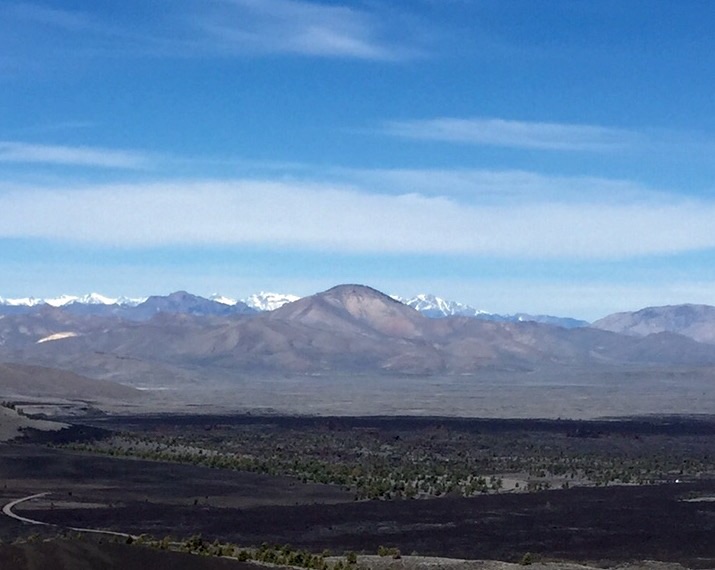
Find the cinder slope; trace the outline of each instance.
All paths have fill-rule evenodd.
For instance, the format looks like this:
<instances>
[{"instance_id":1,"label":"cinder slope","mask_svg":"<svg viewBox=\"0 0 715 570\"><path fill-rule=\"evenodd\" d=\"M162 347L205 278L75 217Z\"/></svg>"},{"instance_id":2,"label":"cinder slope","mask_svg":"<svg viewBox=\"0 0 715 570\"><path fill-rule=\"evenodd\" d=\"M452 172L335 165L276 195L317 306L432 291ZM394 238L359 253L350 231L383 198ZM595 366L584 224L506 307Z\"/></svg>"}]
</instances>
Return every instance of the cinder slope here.
<instances>
[{"instance_id":1,"label":"cinder slope","mask_svg":"<svg viewBox=\"0 0 715 570\"><path fill-rule=\"evenodd\" d=\"M6 442L21 436L23 430L32 429L43 431L58 431L69 426L63 423L41 420L32 419L21 415L13 409L2 406L0 406L0 442Z\"/></svg>"}]
</instances>

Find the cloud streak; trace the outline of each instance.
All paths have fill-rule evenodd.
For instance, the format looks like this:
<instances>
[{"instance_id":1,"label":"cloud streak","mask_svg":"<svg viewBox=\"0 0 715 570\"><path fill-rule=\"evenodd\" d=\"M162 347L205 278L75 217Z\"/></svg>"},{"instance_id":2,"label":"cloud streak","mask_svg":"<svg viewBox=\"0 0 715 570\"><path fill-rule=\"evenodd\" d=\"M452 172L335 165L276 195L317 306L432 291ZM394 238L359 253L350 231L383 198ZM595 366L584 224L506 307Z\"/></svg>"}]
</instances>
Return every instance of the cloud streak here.
<instances>
[{"instance_id":1,"label":"cloud streak","mask_svg":"<svg viewBox=\"0 0 715 570\"><path fill-rule=\"evenodd\" d=\"M621 150L635 145L640 140L640 135L634 131L593 125L505 120L500 118L456 118L442 117L422 120L390 121L385 123L382 130L389 135L408 139L503 147L558 151L581 151L600 152Z\"/></svg>"},{"instance_id":2,"label":"cloud streak","mask_svg":"<svg viewBox=\"0 0 715 570\"><path fill-rule=\"evenodd\" d=\"M201 31L221 49L229 52L261 54L282 53L312 56L380 60L402 59L410 51L392 43L382 36L383 30L376 15L344 6L323 4L294 0L225 0L209 11L201 12L196 20Z\"/></svg>"},{"instance_id":3,"label":"cloud streak","mask_svg":"<svg viewBox=\"0 0 715 570\"><path fill-rule=\"evenodd\" d=\"M78 147L55 145L43 145L9 141L0 141L0 162L13 163L32 163L117 169L144 169L150 164L146 156L134 151L125 151L83 146Z\"/></svg>"},{"instance_id":4,"label":"cloud streak","mask_svg":"<svg viewBox=\"0 0 715 570\"><path fill-rule=\"evenodd\" d=\"M547 259L620 259L629 257L668 254L715 248L712 220L715 216L715 201L678 199L617 203L593 200L589 204L545 201L526 204L501 203L481 204L415 194L390 195L369 193L357 187L326 184L290 183L267 180L237 180L229 181L189 181L99 186L81 189L34 189L10 190L0 194L0 238L34 238L99 246L146 248L162 246L241 246L346 253L457 255Z\"/></svg>"},{"instance_id":5,"label":"cloud streak","mask_svg":"<svg viewBox=\"0 0 715 570\"><path fill-rule=\"evenodd\" d=\"M646 201L666 197L666 194L656 192L633 181L584 176L566 176L548 175L521 170L450 169L345 169L336 171L337 176L382 193L412 193L428 196L448 196L461 201L497 204L514 203L528 204L535 203L583 203L593 199L603 202L631 203L638 200Z\"/></svg>"},{"instance_id":6,"label":"cloud streak","mask_svg":"<svg viewBox=\"0 0 715 570\"><path fill-rule=\"evenodd\" d=\"M134 19L116 20L98 8L86 7L83 11L49 8L23 2L0 6L0 46L12 61L35 62L47 59L56 62L58 52L65 59L94 59L108 56L173 58L178 57L256 57L279 55L382 61L396 61L413 57L420 52L415 46L419 32L398 13L384 8L362 9L336 3L323 3L300 0L176 0L162 4L137 2L130 12L134 14ZM42 50L48 37L52 38L53 52Z\"/></svg>"}]
</instances>

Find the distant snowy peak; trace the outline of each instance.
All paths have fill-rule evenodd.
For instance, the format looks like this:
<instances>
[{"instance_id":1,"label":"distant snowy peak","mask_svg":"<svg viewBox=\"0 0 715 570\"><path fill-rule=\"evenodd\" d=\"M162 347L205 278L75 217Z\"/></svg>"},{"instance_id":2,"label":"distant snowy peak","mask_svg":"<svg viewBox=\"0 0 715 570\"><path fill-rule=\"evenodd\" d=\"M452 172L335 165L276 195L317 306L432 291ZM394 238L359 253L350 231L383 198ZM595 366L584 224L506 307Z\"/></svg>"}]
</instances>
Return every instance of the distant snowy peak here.
<instances>
[{"instance_id":1,"label":"distant snowy peak","mask_svg":"<svg viewBox=\"0 0 715 570\"><path fill-rule=\"evenodd\" d=\"M295 295L266 292L261 292L254 294L243 300L244 303L250 307L258 311L271 311L279 308L288 303L296 301L300 299L300 297Z\"/></svg>"},{"instance_id":2,"label":"distant snowy peak","mask_svg":"<svg viewBox=\"0 0 715 570\"><path fill-rule=\"evenodd\" d=\"M0 305L20 307L34 307L45 304L55 307L64 307L72 304L93 305L108 305L135 306L143 302L147 298L131 298L125 297L113 298L102 295L98 293L90 293L82 296L68 295L62 295L57 297L45 298L28 297L22 298L0 298Z\"/></svg>"},{"instance_id":3,"label":"distant snowy peak","mask_svg":"<svg viewBox=\"0 0 715 570\"><path fill-rule=\"evenodd\" d=\"M431 294L420 294L410 299L392 296L397 300L417 310L426 316L433 318L440 318L450 316L463 316L474 317L487 314L485 311L477 309L468 305L453 301L446 300Z\"/></svg>"},{"instance_id":4,"label":"distant snowy peak","mask_svg":"<svg viewBox=\"0 0 715 570\"><path fill-rule=\"evenodd\" d=\"M119 299L107 297L98 293L91 293L89 294L75 298L69 302L73 303L77 303L89 305L111 305L120 304Z\"/></svg>"},{"instance_id":5,"label":"distant snowy peak","mask_svg":"<svg viewBox=\"0 0 715 570\"><path fill-rule=\"evenodd\" d=\"M58 297L44 299L44 303L51 306L56 307L61 307L77 301L79 297L71 295L62 295Z\"/></svg>"},{"instance_id":6,"label":"distant snowy peak","mask_svg":"<svg viewBox=\"0 0 715 570\"><path fill-rule=\"evenodd\" d=\"M147 319L159 312L184 313L199 315L230 315L272 311L301 298L295 295L266 292L256 293L241 301L219 294L213 294L208 299L184 292L176 292L166 296L155 296L147 298L109 297L96 293L80 296L66 295L50 298L25 297L21 298L0 298L1 314L16 314L37 310L46 305L85 315L113 315L135 320ZM415 309L429 318L443 318L453 316L468 317L499 322L537 322L568 328L574 328L589 325L586 321L569 318L521 313L506 315L490 313L459 302L446 300L431 294L419 294L412 298L405 298L393 295L392 298Z\"/></svg>"},{"instance_id":7,"label":"distant snowy peak","mask_svg":"<svg viewBox=\"0 0 715 570\"><path fill-rule=\"evenodd\" d=\"M39 305L44 304L45 300L32 297L20 298L4 298L0 297L0 306L17 307L33 307Z\"/></svg>"},{"instance_id":8,"label":"distant snowy peak","mask_svg":"<svg viewBox=\"0 0 715 570\"><path fill-rule=\"evenodd\" d=\"M575 328L587 326L588 322L577 319L547 315L535 315L524 313L518 313L509 315L497 314L478 309L465 304L440 298L430 294L420 294L412 298L404 298L393 295L394 299L414 308L424 315L431 318L441 318L453 316L471 317L494 322L534 322L568 328Z\"/></svg>"},{"instance_id":9,"label":"distant snowy peak","mask_svg":"<svg viewBox=\"0 0 715 570\"><path fill-rule=\"evenodd\" d=\"M126 307L135 307L145 302L149 297L142 297L132 298L121 296L115 300L116 304Z\"/></svg>"},{"instance_id":10,"label":"distant snowy peak","mask_svg":"<svg viewBox=\"0 0 715 570\"><path fill-rule=\"evenodd\" d=\"M147 301L148 297L138 298L121 297L115 298L105 296L98 293L90 293L82 296L72 295L64 295L46 298L29 297L19 298L0 298L0 306L24 308L31 308L43 305L49 305L56 308L82 305L101 306L111 306L115 305L126 308L136 307ZM208 300L230 307L234 307L240 303L245 303L251 308L258 311L269 311L279 308L285 304L300 299L296 295L265 292L260 292L252 295L242 302L233 298L219 294L212 294Z\"/></svg>"},{"instance_id":11,"label":"distant snowy peak","mask_svg":"<svg viewBox=\"0 0 715 570\"><path fill-rule=\"evenodd\" d=\"M233 306L237 304L238 300L217 293L210 295L209 300L226 305Z\"/></svg>"},{"instance_id":12,"label":"distant snowy peak","mask_svg":"<svg viewBox=\"0 0 715 570\"><path fill-rule=\"evenodd\" d=\"M79 300L80 297L69 295L62 295L57 297L49 298L24 297L22 298L0 298L0 305L12 307L34 307L46 304L55 307L61 307Z\"/></svg>"}]
</instances>

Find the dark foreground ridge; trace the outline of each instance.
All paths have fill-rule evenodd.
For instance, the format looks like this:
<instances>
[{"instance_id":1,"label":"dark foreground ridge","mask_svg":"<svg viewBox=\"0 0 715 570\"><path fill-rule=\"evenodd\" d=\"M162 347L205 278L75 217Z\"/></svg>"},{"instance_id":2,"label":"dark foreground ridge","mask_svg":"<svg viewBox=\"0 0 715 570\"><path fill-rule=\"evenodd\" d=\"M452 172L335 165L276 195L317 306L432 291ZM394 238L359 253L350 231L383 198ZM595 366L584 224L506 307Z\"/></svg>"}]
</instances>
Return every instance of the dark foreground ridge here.
<instances>
[{"instance_id":1,"label":"dark foreground ridge","mask_svg":"<svg viewBox=\"0 0 715 570\"><path fill-rule=\"evenodd\" d=\"M89 432L91 427L96 428L121 429L134 426L153 427L164 425L206 426L217 425L245 426L270 424L286 429L305 429L327 426L337 429L362 428L389 429L416 429L438 424L447 428L478 433L484 430L492 432L529 431L565 433L575 437L588 437L600 434L649 435L715 435L715 415L707 416L667 415L596 420L497 418L468 418L433 416L317 416L238 414L151 414L147 415L104 415L84 421ZM72 418L65 418L66 421L77 421Z\"/></svg>"},{"instance_id":2,"label":"dark foreground ridge","mask_svg":"<svg viewBox=\"0 0 715 570\"><path fill-rule=\"evenodd\" d=\"M37 540L21 544L9 545L0 545L0 567L4 570L84 570L88 569L107 570L255 570L261 567L251 564L215 558L207 558L186 553L153 550L145 547L91 540L56 540L45 542Z\"/></svg>"}]
</instances>

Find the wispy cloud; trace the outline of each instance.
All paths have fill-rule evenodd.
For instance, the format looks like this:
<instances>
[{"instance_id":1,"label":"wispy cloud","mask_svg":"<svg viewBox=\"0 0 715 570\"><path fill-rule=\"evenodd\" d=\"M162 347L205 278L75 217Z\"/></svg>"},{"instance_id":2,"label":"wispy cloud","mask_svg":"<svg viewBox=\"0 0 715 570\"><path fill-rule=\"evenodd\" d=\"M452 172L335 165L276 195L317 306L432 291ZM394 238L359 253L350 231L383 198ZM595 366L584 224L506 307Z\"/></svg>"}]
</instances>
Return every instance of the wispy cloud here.
<instances>
[{"instance_id":1,"label":"wispy cloud","mask_svg":"<svg viewBox=\"0 0 715 570\"><path fill-rule=\"evenodd\" d=\"M52 8L25 2L10 3L0 7L0 47L12 62L28 62L49 59L56 64L58 52L66 61L75 58L90 59L109 56L196 57L252 57L287 54L313 57L389 61L403 60L419 53L416 27L413 21L402 17L399 12L373 5L371 9L353 7L348 4L311 2L302 0L178 0L160 5L140 2L129 13L134 14L133 19L122 13L123 20L110 19L101 10L88 5L82 11ZM52 39L53 52L43 51L48 37Z\"/></svg>"},{"instance_id":2,"label":"wispy cloud","mask_svg":"<svg viewBox=\"0 0 715 570\"><path fill-rule=\"evenodd\" d=\"M337 176L375 191L394 194L414 193L426 196L443 196L466 202L485 204L534 203L586 203L590 201L630 203L636 200L653 200L656 195L666 196L631 180L612 179L589 176L560 176L520 170L457 169L343 169L335 171Z\"/></svg>"},{"instance_id":3,"label":"wispy cloud","mask_svg":"<svg viewBox=\"0 0 715 570\"><path fill-rule=\"evenodd\" d=\"M31 144L27 143L10 141L0 141L0 162L25 163L38 163L71 166L123 169L137 169L146 168L149 164L148 157L138 152L91 147L81 147Z\"/></svg>"},{"instance_id":4,"label":"wispy cloud","mask_svg":"<svg viewBox=\"0 0 715 570\"><path fill-rule=\"evenodd\" d=\"M715 217L715 200L676 198L621 203L593 199L586 208L582 203L551 202L477 204L450 198L412 194L389 195L371 193L362 188L329 184L291 183L269 180L235 180L218 182L194 181L102 186L80 189L34 189L10 190L0 194L0 238L34 238L134 248L161 246L255 246L344 253L425 254L488 256L546 259L611 259L674 253L715 248L712 221Z\"/></svg>"},{"instance_id":5,"label":"wispy cloud","mask_svg":"<svg viewBox=\"0 0 715 570\"><path fill-rule=\"evenodd\" d=\"M422 120L392 121L386 122L383 127L383 133L403 138L480 145L533 149L569 151L613 151L630 147L639 141L640 135L636 132L628 130L594 125L518 121L495 118L456 118L442 117Z\"/></svg>"},{"instance_id":6,"label":"wispy cloud","mask_svg":"<svg viewBox=\"0 0 715 570\"><path fill-rule=\"evenodd\" d=\"M205 34L224 50L239 53L286 53L312 56L386 60L403 58L413 51L387 38L388 26L382 24L378 15L346 6L291 0L224 0L209 10L201 10L195 20Z\"/></svg>"}]
</instances>

